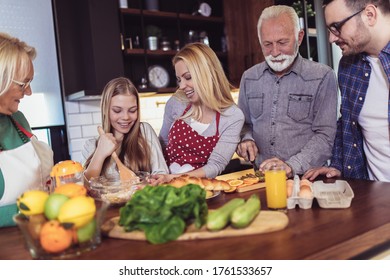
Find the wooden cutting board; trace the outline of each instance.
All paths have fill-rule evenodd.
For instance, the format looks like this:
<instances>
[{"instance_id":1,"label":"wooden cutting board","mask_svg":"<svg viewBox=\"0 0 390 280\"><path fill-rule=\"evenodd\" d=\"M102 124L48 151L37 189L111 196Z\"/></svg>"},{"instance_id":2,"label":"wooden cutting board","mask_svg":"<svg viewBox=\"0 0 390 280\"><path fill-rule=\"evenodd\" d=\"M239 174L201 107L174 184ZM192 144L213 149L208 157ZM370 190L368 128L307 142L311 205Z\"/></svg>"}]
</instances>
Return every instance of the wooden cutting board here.
<instances>
[{"instance_id":1,"label":"wooden cutting board","mask_svg":"<svg viewBox=\"0 0 390 280\"><path fill-rule=\"evenodd\" d=\"M265 182L260 182L258 183L246 186L240 187L238 187L236 191L239 192L244 192L253 190L263 188L265 187Z\"/></svg>"},{"instance_id":2,"label":"wooden cutting board","mask_svg":"<svg viewBox=\"0 0 390 280\"><path fill-rule=\"evenodd\" d=\"M258 234L281 230L287 227L289 221L287 215L281 212L264 210L260 212L258 216L254 220L248 227L241 229L236 229L230 226L220 231L208 231L204 225L201 229L196 229L195 225L190 225L187 229L185 233L180 236L177 240L186 240L205 239L220 238ZM109 237L122 239L141 240L146 240L145 235L142 231L125 232L123 228L118 225L119 217L114 217L103 224L101 229L103 234Z\"/></svg>"},{"instance_id":3,"label":"wooden cutting board","mask_svg":"<svg viewBox=\"0 0 390 280\"><path fill-rule=\"evenodd\" d=\"M226 174L222 175L216 177L216 179L226 181L232 179L237 179L248 174L255 174L253 169L246 169L248 170L244 170L236 172ZM265 186L265 182L260 182L258 183L246 186L240 187L238 187L236 191L239 192L244 192L253 190L266 187Z\"/></svg>"}]
</instances>

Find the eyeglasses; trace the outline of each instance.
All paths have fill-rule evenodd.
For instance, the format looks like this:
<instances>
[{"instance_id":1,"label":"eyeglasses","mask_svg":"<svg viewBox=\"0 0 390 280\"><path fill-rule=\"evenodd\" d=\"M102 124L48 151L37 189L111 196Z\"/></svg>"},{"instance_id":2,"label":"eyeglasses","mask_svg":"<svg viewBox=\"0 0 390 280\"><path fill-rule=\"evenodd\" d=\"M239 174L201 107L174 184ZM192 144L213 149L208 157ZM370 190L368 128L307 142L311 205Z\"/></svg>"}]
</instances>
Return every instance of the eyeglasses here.
<instances>
[{"instance_id":1,"label":"eyeglasses","mask_svg":"<svg viewBox=\"0 0 390 280\"><path fill-rule=\"evenodd\" d=\"M327 25L328 30L336 36L338 36L340 35L342 26L349 20L360 13L366 9L364 8L359 11L344 19L338 22L333 23L328 26Z\"/></svg>"},{"instance_id":2,"label":"eyeglasses","mask_svg":"<svg viewBox=\"0 0 390 280\"><path fill-rule=\"evenodd\" d=\"M13 82L21 87L22 90L26 90L30 85L32 81L32 78L30 81L23 83L25 82L15 81L17 80L12 80L12 82Z\"/></svg>"}]
</instances>

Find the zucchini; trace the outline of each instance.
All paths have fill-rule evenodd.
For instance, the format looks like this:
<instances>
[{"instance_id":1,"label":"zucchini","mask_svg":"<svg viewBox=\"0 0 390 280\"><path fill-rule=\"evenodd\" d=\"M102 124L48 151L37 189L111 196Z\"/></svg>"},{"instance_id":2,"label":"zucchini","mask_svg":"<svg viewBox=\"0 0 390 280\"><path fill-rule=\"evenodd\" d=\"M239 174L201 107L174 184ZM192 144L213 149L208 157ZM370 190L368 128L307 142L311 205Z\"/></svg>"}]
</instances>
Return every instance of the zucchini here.
<instances>
[{"instance_id":1,"label":"zucchini","mask_svg":"<svg viewBox=\"0 0 390 280\"><path fill-rule=\"evenodd\" d=\"M261 204L259 197L257 195L253 194L246 202L245 204L241 206L236 208L231 215L231 217L230 221L232 225L233 226L237 228L243 228L249 225L254 219L258 214L260 212Z\"/></svg>"},{"instance_id":2,"label":"zucchini","mask_svg":"<svg viewBox=\"0 0 390 280\"><path fill-rule=\"evenodd\" d=\"M207 223L206 225L207 229L214 231L220 230L224 228L229 222L231 214L236 208L240 206L245 204L245 200L242 198L234 198L216 210L209 213L207 217Z\"/></svg>"}]
</instances>

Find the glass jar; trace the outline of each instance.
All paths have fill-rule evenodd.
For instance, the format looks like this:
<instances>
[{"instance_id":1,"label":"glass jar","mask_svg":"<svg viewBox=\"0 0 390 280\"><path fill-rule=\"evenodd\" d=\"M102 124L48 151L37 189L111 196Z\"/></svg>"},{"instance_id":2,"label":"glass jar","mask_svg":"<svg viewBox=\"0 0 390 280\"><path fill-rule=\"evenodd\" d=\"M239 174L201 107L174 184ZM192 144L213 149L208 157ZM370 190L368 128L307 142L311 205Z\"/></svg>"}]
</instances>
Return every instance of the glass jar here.
<instances>
[{"instance_id":1,"label":"glass jar","mask_svg":"<svg viewBox=\"0 0 390 280\"><path fill-rule=\"evenodd\" d=\"M52 170L50 174L51 178L51 188L50 192L54 191L56 187L66 184L70 183L74 183L84 185L84 179L83 172L84 170L81 163L74 161L70 160L66 160L60 162L53 166Z\"/></svg>"}]
</instances>

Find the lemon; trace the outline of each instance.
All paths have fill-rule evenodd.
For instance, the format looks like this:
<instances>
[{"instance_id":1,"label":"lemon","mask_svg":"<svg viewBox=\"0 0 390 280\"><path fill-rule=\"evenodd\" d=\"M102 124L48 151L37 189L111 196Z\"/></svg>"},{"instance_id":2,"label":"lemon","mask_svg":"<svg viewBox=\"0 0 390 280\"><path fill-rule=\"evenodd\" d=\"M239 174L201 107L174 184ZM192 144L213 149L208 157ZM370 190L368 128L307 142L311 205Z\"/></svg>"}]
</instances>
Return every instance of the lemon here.
<instances>
[{"instance_id":1,"label":"lemon","mask_svg":"<svg viewBox=\"0 0 390 280\"><path fill-rule=\"evenodd\" d=\"M84 196L76 196L64 202L59 211L58 217L59 223L72 223L76 228L80 228L88 223L93 219L96 212L96 208L95 203L93 198Z\"/></svg>"},{"instance_id":2,"label":"lemon","mask_svg":"<svg viewBox=\"0 0 390 280\"><path fill-rule=\"evenodd\" d=\"M38 190L29 190L20 195L17 200L17 205L21 213L28 216L32 215L41 214L45 211L44 210L45 203L49 195L46 192Z\"/></svg>"}]
</instances>

